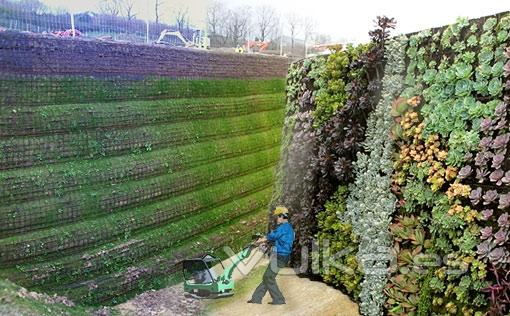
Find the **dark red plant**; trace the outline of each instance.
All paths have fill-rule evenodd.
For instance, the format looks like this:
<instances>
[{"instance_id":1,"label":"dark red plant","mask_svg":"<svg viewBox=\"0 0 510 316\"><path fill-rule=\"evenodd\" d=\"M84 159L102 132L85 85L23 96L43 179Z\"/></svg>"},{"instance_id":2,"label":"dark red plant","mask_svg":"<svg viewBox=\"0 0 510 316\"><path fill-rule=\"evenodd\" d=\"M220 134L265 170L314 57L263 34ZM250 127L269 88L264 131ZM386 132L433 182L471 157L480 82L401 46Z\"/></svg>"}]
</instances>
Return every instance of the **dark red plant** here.
<instances>
[{"instance_id":1,"label":"dark red plant","mask_svg":"<svg viewBox=\"0 0 510 316\"><path fill-rule=\"evenodd\" d=\"M319 173L319 185L318 204L323 205L329 198L340 184L347 184L353 181L353 163L356 159L356 154L363 150L362 143L365 138L365 132L368 115L374 108L380 96L380 90L384 64L384 44L389 35L389 31L395 27L395 20L384 16L377 18L376 24L377 28L369 33L371 37L372 45L368 51L364 53L357 59L350 62L349 68L359 74L349 82L348 99L343 107L332 116L317 132L319 143L318 157Z\"/></svg>"},{"instance_id":2,"label":"dark red plant","mask_svg":"<svg viewBox=\"0 0 510 316\"><path fill-rule=\"evenodd\" d=\"M489 311L489 316L494 316L505 315L505 313L509 311L510 301L510 270L506 271L497 268L493 265L491 265L490 271L495 282L488 287L481 291L488 293L491 304Z\"/></svg>"}]
</instances>

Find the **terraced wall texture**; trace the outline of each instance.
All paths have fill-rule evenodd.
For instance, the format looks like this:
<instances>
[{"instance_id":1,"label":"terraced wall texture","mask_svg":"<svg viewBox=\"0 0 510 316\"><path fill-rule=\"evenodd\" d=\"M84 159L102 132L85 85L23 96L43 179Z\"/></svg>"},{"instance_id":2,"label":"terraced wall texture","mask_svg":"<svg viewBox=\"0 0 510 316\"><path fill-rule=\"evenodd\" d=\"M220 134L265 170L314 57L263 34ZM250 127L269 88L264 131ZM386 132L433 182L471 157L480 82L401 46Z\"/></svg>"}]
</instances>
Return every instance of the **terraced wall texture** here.
<instances>
[{"instance_id":1,"label":"terraced wall texture","mask_svg":"<svg viewBox=\"0 0 510 316\"><path fill-rule=\"evenodd\" d=\"M249 55L219 54L194 50L52 38L3 31L0 40L0 276L32 289L63 294L81 303L101 303L118 300L123 295L160 285L173 272L177 272L179 260L219 249L224 245L238 246L246 242L253 232L264 230L276 164L279 159L285 100L284 91L288 60L283 58Z\"/></svg>"}]
</instances>

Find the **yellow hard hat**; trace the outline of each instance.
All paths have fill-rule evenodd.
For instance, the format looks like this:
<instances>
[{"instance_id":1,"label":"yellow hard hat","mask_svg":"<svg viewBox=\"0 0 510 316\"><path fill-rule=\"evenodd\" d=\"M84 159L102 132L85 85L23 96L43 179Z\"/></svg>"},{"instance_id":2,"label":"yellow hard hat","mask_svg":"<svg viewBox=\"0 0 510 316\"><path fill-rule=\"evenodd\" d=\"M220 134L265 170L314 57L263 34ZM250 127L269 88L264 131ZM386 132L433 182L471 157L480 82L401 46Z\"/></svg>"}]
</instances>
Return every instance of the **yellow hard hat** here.
<instances>
[{"instance_id":1,"label":"yellow hard hat","mask_svg":"<svg viewBox=\"0 0 510 316\"><path fill-rule=\"evenodd\" d=\"M283 206L278 206L274 209L273 213L274 215L287 214L287 216L289 212L287 208Z\"/></svg>"}]
</instances>

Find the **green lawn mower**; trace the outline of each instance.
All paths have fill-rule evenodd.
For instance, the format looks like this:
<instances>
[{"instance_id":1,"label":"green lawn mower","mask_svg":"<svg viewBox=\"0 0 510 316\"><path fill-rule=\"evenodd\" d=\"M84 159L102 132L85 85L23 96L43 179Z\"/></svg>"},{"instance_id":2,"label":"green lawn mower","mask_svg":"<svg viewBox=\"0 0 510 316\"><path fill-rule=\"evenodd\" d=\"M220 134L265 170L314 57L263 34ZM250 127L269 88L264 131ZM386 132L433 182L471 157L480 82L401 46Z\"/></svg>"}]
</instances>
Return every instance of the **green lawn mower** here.
<instances>
[{"instance_id":1,"label":"green lawn mower","mask_svg":"<svg viewBox=\"0 0 510 316\"><path fill-rule=\"evenodd\" d=\"M261 237L261 234L253 235L253 241L242 249L236 256L232 264L225 269L220 259L209 254L207 254L200 258L187 259L182 262L184 281L184 291L193 297L198 298L216 298L234 295L234 280L232 276L234 270L241 261L249 257L253 249L259 246L254 242ZM219 263L222 266L223 273L217 277L212 268Z\"/></svg>"}]
</instances>

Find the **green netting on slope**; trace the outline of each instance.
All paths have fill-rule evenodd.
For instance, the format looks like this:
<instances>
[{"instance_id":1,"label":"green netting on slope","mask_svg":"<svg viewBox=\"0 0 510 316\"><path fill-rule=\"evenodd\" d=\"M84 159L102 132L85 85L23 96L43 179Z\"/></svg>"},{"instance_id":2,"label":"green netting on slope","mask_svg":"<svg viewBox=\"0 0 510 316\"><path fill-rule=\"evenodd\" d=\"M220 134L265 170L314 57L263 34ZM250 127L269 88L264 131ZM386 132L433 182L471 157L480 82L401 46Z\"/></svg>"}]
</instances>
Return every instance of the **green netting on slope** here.
<instances>
[{"instance_id":1,"label":"green netting on slope","mask_svg":"<svg viewBox=\"0 0 510 316\"><path fill-rule=\"evenodd\" d=\"M96 218L129 208L164 199L228 179L241 176L249 172L269 166L275 165L279 156L279 146L251 154L225 160L221 160L179 172L169 173L148 179L125 182L113 187L110 183L102 186L90 186L86 189L68 193L64 195L5 206L0 206L0 237L17 234L51 226L56 222L62 224Z\"/></svg>"},{"instance_id":2,"label":"green netting on slope","mask_svg":"<svg viewBox=\"0 0 510 316\"><path fill-rule=\"evenodd\" d=\"M0 168L5 169L17 168L56 162L79 158L86 158L90 159L103 156L109 156L153 150L181 144L187 144L210 139L219 139L234 135L241 135L268 130L281 124L283 117L283 110L273 110L231 118L212 119L207 121L193 120L174 124L154 125L129 129L87 130L79 132L41 136L32 136L12 137L8 139L0 140Z\"/></svg>"},{"instance_id":3,"label":"green netting on slope","mask_svg":"<svg viewBox=\"0 0 510 316\"><path fill-rule=\"evenodd\" d=\"M273 166L260 171L222 183L218 184L174 198L150 204L146 207L138 207L88 221L75 223L61 227L57 227L12 237L5 238L0 240L0 266L6 266L40 257L39 260L52 255L59 255L112 239L117 236L124 234L130 234L139 229L157 226L176 218L202 210L207 209L222 202L233 199L259 187L271 185L273 178Z\"/></svg>"},{"instance_id":4,"label":"green netting on slope","mask_svg":"<svg viewBox=\"0 0 510 316\"><path fill-rule=\"evenodd\" d=\"M105 78L83 77L75 76L67 77L51 76L53 77L11 76L0 76L0 104L14 108L21 105L33 106L70 103L103 102L107 101L193 98L228 97L240 97L264 94L283 93L285 89L285 78L280 78L265 80L213 79L177 79L158 77L140 79L136 78L111 77Z\"/></svg>"},{"instance_id":5,"label":"green netting on slope","mask_svg":"<svg viewBox=\"0 0 510 316\"><path fill-rule=\"evenodd\" d=\"M177 244L190 242L189 238L195 238L201 236L207 231L240 215L265 207L270 196L271 188L265 187L252 192L246 196L192 216L182 218L157 229L147 231L137 234L85 251L79 255L72 255L39 263L19 265L19 270L11 273L19 283L32 286L37 285L47 287L58 287L65 283L75 283L95 277L99 277L107 273L116 271L121 267L131 265L148 256L168 256L174 253L174 249Z\"/></svg>"},{"instance_id":6,"label":"green netting on slope","mask_svg":"<svg viewBox=\"0 0 510 316\"><path fill-rule=\"evenodd\" d=\"M43 165L29 168L17 169L0 172L0 198L5 206L12 204L19 204L31 200L44 197L60 196L93 185L115 184L127 181L147 178L176 172L223 159L232 158L270 148L280 145L281 130L277 125L270 131L226 138L187 145L177 146L127 155L110 157L102 157L98 159L74 160L58 164ZM0 231L5 227L0 224ZM171 161L168 157L172 157Z\"/></svg>"},{"instance_id":7,"label":"green netting on slope","mask_svg":"<svg viewBox=\"0 0 510 316\"><path fill-rule=\"evenodd\" d=\"M12 77L2 76L0 80L0 200L0 274L28 287L68 294L80 301L92 303L111 299L126 292L136 291L148 284L157 285L160 277L175 270L177 259L221 246L237 238L238 243L255 230L265 228L265 213L274 179L274 167L279 158L280 132L283 121L284 79L264 80L195 80L158 78ZM196 243L208 239L208 245ZM139 267L144 273L135 272Z\"/></svg>"},{"instance_id":8,"label":"green netting on slope","mask_svg":"<svg viewBox=\"0 0 510 316\"><path fill-rule=\"evenodd\" d=\"M185 121L237 116L266 111L281 109L285 99L282 93L255 95L242 97L166 99L145 101L140 100L134 101L50 105L38 107L20 106L12 107L0 107L0 136L38 135L76 131L87 129L121 127L133 127L153 124L172 123Z\"/></svg>"}]
</instances>

